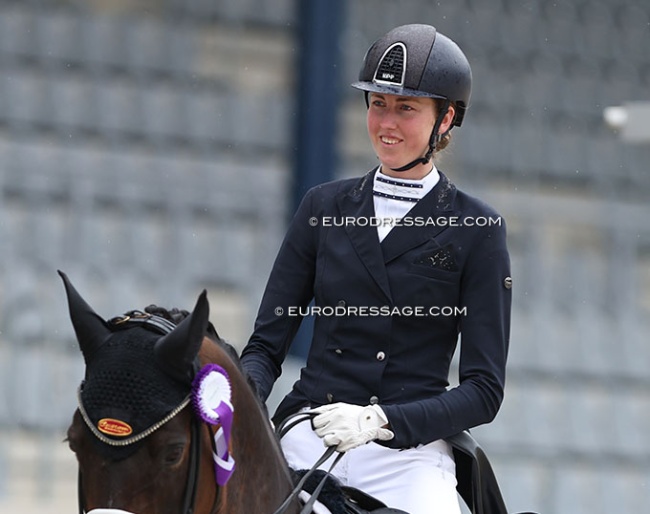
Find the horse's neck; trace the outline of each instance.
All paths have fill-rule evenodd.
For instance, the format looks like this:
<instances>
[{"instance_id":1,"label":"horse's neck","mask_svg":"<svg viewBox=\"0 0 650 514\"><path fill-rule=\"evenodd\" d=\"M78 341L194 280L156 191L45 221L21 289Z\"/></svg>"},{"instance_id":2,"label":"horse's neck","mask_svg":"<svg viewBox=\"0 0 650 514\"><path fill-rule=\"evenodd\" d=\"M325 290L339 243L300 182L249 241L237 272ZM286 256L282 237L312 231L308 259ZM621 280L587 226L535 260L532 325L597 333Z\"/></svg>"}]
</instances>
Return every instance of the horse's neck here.
<instances>
[{"instance_id":1,"label":"horse's neck","mask_svg":"<svg viewBox=\"0 0 650 514\"><path fill-rule=\"evenodd\" d=\"M268 420L259 406L258 401L254 398L256 410L255 415L254 430L246 430L245 443L249 450L246 454L246 469L252 469L256 472L251 475L253 496L260 498L259 503L250 506L250 512L257 512L264 514L273 512L289 495L293 486L289 469L279 444ZM296 505L295 509L288 509L287 513L300 511ZM256 499L251 499L251 503L256 503ZM274 508L268 508L269 504Z\"/></svg>"},{"instance_id":2,"label":"horse's neck","mask_svg":"<svg viewBox=\"0 0 650 514\"><path fill-rule=\"evenodd\" d=\"M256 468L261 468L265 465L274 470L283 470L280 476L289 478L288 468L279 444L264 410L255 397L245 380L242 389L243 393L240 398L239 418L235 415L240 443L249 450L242 457L257 464ZM260 475L265 476L267 472L260 470Z\"/></svg>"},{"instance_id":3,"label":"horse's neck","mask_svg":"<svg viewBox=\"0 0 650 514\"><path fill-rule=\"evenodd\" d=\"M236 363L229 358L226 366L230 377L234 412L232 439L232 452L235 459L236 471L225 488L221 497L219 513L271 514L291 492L292 484L290 472L266 414ZM300 512L297 507L294 512Z\"/></svg>"}]
</instances>

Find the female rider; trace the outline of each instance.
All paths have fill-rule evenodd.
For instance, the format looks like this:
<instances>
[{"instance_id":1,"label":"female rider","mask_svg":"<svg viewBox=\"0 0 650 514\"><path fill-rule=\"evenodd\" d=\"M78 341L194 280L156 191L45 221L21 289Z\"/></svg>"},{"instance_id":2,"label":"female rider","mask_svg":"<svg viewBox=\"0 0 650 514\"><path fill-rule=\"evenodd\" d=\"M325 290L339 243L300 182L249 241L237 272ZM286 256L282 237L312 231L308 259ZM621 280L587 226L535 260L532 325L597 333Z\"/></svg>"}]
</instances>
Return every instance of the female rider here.
<instances>
[{"instance_id":1,"label":"female rider","mask_svg":"<svg viewBox=\"0 0 650 514\"><path fill-rule=\"evenodd\" d=\"M304 408L316 414L311 423L301 423L283 438L282 445L289 464L296 469L309 469L322 453L324 444L346 453L333 472L343 483L368 492L389 506L413 513L459 514L454 459L446 437L493 420L502 402L510 326L511 280L504 222L491 207L458 189L435 165L435 156L447 145L452 127L461 125L471 96L471 70L460 47L430 26L417 24L394 28L369 48L355 87L366 93L368 135L380 164L363 176L319 185L307 192L290 225L271 272L252 335L241 359L263 399L267 399L302 318L293 314L306 311L312 299L317 313L308 359L299 379L274 413L276 422ZM450 389L448 379L450 364L460 338L459 385Z\"/></svg>"}]
</instances>

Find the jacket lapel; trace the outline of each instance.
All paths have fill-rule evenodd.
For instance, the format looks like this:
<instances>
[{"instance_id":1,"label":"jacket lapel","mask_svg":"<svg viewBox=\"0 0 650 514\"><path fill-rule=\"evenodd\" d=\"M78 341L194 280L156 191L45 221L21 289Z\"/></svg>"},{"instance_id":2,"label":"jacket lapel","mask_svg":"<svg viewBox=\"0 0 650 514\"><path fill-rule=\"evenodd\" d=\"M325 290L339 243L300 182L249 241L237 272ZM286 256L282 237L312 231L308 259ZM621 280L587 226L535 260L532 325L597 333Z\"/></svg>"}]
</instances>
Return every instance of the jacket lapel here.
<instances>
[{"instance_id":1,"label":"jacket lapel","mask_svg":"<svg viewBox=\"0 0 650 514\"><path fill-rule=\"evenodd\" d=\"M383 260L386 264L408 251L435 237L449 226L449 222L453 220L458 214L453 208L457 191L455 187L443 173L439 172L441 177L435 187L426 195L404 216L418 222L411 225L394 227L382 242L380 246L383 253Z\"/></svg>"},{"instance_id":2,"label":"jacket lapel","mask_svg":"<svg viewBox=\"0 0 650 514\"><path fill-rule=\"evenodd\" d=\"M345 223L345 229L352 244L359 257L370 274L389 300L391 296L388 278L380 245L376 227L368 223L361 227L359 223ZM337 202L343 218L349 217L355 220L369 220L374 216L373 189L373 182L374 170L364 176L350 192L337 196Z\"/></svg>"}]
</instances>

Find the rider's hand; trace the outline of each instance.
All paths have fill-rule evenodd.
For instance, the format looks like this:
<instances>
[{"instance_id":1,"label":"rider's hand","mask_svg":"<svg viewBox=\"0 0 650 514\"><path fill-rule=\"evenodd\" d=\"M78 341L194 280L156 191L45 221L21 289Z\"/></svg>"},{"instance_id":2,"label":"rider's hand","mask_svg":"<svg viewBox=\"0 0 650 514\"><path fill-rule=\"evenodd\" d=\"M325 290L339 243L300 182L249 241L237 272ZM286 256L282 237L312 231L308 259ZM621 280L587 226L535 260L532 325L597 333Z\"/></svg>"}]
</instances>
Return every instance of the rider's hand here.
<instances>
[{"instance_id":1,"label":"rider's hand","mask_svg":"<svg viewBox=\"0 0 650 514\"><path fill-rule=\"evenodd\" d=\"M362 445L374 440L389 440L394 437L394 433L388 429L388 420L383 411L377 404L365 407L343 403L328 404L308 411L317 414L312 420L312 425L317 435L321 437L326 446L336 446L337 451L343 452Z\"/></svg>"}]
</instances>

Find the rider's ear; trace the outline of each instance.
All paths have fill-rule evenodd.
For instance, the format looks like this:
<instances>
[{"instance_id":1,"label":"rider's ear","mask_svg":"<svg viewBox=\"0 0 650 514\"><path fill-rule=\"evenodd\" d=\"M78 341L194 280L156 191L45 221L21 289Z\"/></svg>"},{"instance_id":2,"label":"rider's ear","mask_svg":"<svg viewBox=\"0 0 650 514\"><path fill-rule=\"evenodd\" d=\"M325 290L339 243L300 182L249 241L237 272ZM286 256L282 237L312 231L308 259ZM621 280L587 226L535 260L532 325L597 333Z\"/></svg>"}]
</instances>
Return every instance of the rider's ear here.
<instances>
[{"instance_id":1,"label":"rider's ear","mask_svg":"<svg viewBox=\"0 0 650 514\"><path fill-rule=\"evenodd\" d=\"M199 297L193 311L171 332L160 338L155 344L154 353L157 364L168 374L180 382L191 383L193 375L193 364L199 350L209 322L209 303L207 299L207 292L204 290Z\"/></svg>"}]
</instances>

